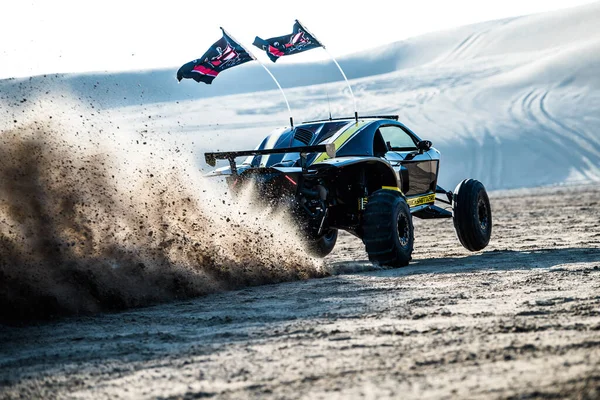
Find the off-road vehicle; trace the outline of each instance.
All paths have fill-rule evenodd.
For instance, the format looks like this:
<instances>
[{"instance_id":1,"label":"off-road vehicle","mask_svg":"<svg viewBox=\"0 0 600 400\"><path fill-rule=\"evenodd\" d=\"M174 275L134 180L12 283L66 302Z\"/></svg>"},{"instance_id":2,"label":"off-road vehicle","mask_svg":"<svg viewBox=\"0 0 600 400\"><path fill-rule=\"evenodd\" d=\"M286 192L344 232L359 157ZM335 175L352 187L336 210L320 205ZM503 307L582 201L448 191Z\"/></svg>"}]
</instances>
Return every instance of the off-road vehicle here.
<instances>
[{"instance_id":1,"label":"off-road vehicle","mask_svg":"<svg viewBox=\"0 0 600 400\"><path fill-rule=\"evenodd\" d=\"M472 251L482 250L488 244L492 229L492 218L489 200L483 184L476 180L466 179L459 183L452 193L437 185L440 162L440 154L428 140L423 140L394 116L375 116L371 117L331 119L305 122L298 126L279 129L267 136L255 150L212 153L205 153L206 162L214 167L217 159L229 160L229 165L213 171L209 175L225 175L229 186L234 192L250 183L260 199L270 204L287 207L292 213L306 237L309 248L314 255L325 256L331 252L336 242L339 228L363 239L370 261L385 266L405 266L411 260L414 238L412 218L452 218L458 238L464 247ZM436 201L450 205L452 212L436 205ZM248 156L241 164L236 164L236 157Z\"/></svg>"}]
</instances>

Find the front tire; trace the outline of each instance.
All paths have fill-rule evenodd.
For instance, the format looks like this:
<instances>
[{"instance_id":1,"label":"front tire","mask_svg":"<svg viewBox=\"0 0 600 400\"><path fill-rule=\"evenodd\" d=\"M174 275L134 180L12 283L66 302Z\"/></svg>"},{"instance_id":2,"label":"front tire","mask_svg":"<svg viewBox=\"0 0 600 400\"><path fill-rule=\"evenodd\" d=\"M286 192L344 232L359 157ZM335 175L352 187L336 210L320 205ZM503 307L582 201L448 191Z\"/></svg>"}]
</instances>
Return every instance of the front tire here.
<instances>
[{"instance_id":1,"label":"front tire","mask_svg":"<svg viewBox=\"0 0 600 400\"><path fill-rule=\"evenodd\" d=\"M454 225L458 238L463 246L470 251L476 251L481 250L487 246L491 237L492 227L492 218L491 209L487 193L482 183L473 179L466 179L459 183L454 191L452 208Z\"/></svg>"},{"instance_id":2,"label":"front tire","mask_svg":"<svg viewBox=\"0 0 600 400\"><path fill-rule=\"evenodd\" d=\"M412 255L414 240L414 230L409 207L401 193L395 191L381 189L370 195L363 215L363 239L370 261L383 266L399 267L408 265Z\"/></svg>"}]
</instances>

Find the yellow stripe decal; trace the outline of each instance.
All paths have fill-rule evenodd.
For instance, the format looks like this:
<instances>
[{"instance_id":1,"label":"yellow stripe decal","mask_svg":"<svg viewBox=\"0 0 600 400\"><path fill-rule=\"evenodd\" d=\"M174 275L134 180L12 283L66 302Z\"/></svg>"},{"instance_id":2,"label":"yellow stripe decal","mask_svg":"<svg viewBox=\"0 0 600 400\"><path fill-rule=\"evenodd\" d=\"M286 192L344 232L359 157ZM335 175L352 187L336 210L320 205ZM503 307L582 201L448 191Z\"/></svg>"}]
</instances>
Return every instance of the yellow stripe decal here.
<instances>
[{"instance_id":1,"label":"yellow stripe decal","mask_svg":"<svg viewBox=\"0 0 600 400\"><path fill-rule=\"evenodd\" d=\"M391 190L401 192L401 191L398 187L392 186L382 186L382 189L387 190Z\"/></svg>"},{"instance_id":2,"label":"yellow stripe decal","mask_svg":"<svg viewBox=\"0 0 600 400\"><path fill-rule=\"evenodd\" d=\"M424 196L407 199L407 204L411 207L413 207L433 202L435 201L435 193L432 193Z\"/></svg>"},{"instance_id":3,"label":"yellow stripe decal","mask_svg":"<svg viewBox=\"0 0 600 400\"><path fill-rule=\"evenodd\" d=\"M348 128L333 141L337 152L358 130L364 126L367 122L363 121L359 121ZM315 164L326 160L330 158L326 153L320 153L312 164ZM327 141L320 144L325 144L329 142Z\"/></svg>"}]
</instances>

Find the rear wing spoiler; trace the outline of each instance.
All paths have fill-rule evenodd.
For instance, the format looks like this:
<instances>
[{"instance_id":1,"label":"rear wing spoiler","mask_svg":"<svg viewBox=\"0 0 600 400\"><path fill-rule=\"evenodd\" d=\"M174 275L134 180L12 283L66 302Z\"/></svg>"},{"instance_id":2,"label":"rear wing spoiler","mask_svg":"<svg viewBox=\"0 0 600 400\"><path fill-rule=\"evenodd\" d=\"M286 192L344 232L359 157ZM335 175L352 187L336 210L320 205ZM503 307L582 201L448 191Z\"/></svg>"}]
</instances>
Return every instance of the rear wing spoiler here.
<instances>
[{"instance_id":1,"label":"rear wing spoiler","mask_svg":"<svg viewBox=\"0 0 600 400\"><path fill-rule=\"evenodd\" d=\"M205 153L205 160L207 164L213 167L215 166L218 159L229 160L232 173L236 175L237 169L235 162L235 157L247 156L264 155L290 153L300 153L304 165L307 153L313 153L317 152L322 153L326 153L331 158L335 158L335 143L330 143L326 144L307 146L282 148L255 150L224 152Z\"/></svg>"}]
</instances>

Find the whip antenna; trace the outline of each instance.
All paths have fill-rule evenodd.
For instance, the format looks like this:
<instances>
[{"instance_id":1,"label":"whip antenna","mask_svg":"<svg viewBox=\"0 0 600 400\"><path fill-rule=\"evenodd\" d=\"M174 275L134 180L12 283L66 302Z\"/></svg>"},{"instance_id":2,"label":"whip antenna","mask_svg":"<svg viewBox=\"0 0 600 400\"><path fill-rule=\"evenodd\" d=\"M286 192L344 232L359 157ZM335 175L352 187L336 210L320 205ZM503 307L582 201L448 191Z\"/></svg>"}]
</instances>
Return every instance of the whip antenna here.
<instances>
[{"instance_id":1,"label":"whip antenna","mask_svg":"<svg viewBox=\"0 0 600 400\"><path fill-rule=\"evenodd\" d=\"M281 86L275 77L271 72L260 60L256 59L259 63L271 77L277 85L283 96L289 112L290 118L290 123L292 130L294 126L293 123L293 118L290 106L286 96Z\"/></svg>"},{"instance_id":2,"label":"whip antenna","mask_svg":"<svg viewBox=\"0 0 600 400\"><path fill-rule=\"evenodd\" d=\"M300 23L297 19L296 21L305 31L319 42L324 50L331 59L335 64L339 70L345 81L347 85L354 103L354 109L355 119L358 123L358 119L357 104L351 86L344 72L341 67L338 63L336 59L331 55L324 44L318 40L314 34L307 30L305 26Z\"/></svg>"},{"instance_id":3,"label":"whip antenna","mask_svg":"<svg viewBox=\"0 0 600 400\"><path fill-rule=\"evenodd\" d=\"M329 117L330 122L332 119L331 109L329 96L328 91L327 89L327 97L328 103Z\"/></svg>"},{"instance_id":4,"label":"whip antenna","mask_svg":"<svg viewBox=\"0 0 600 400\"><path fill-rule=\"evenodd\" d=\"M333 61L339 70L343 77L349 89L354 105L354 109L355 119L357 123L358 121L358 116L356 99L355 98L350 84L344 72L341 67L336 60L327 50L325 46L323 46L323 48Z\"/></svg>"},{"instance_id":5,"label":"whip antenna","mask_svg":"<svg viewBox=\"0 0 600 400\"><path fill-rule=\"evenodd\" d=\"M291 128L293 129L293 117L291 109L289 103L285 94L281 86L275 77L268 68L247 49L239 42L238 42L243 49L256 61L261 65L277 85L284 99L289 112ZM230 37L234 38L222 28L220 29Z\"/></svg>"}]
</instances>

